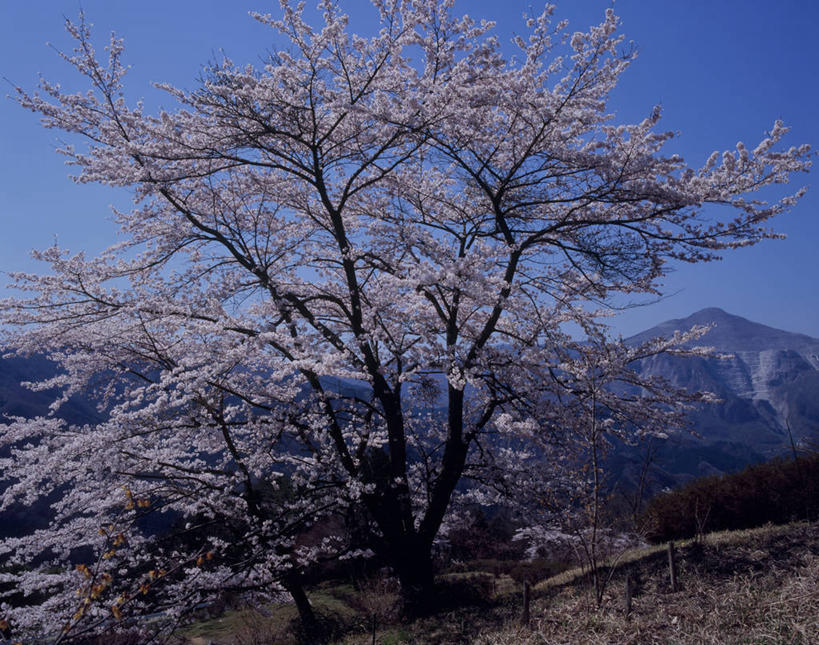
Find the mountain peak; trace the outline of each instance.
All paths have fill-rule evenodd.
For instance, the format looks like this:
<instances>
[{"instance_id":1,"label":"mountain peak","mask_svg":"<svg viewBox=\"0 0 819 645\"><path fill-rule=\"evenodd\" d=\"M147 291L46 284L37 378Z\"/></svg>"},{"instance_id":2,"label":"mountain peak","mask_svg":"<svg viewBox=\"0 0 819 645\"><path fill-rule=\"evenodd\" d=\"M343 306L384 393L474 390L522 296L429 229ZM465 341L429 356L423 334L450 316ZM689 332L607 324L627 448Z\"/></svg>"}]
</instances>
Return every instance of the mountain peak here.
<instances>
[{"instance_id":1,"label":"mountain peak","mask_svg":"<svg viewBox=\"0 0 819 645\"><path fill-rule=\"evenodd\" d=\"M720 441L726 446L745 446L764 456L772 456L789 449L791 437L798 441L815 439L819 409L819 339L774 328L748 320L715 307L708 307L684 318L666 321L632 338L628 342L639 343L658 336L668 337L676 331L685 331L696 325L712 325L707 333L689 344L713 347L718 353L730 355L721 358L685 357L662 355L652 356L640 362L638 369L642 375L661 376L676 386L691 391L711 391L722 399L718 404L701 406L691 412L690 419L713 453Z\"/></svg>"},{"instance_id":2,"label":"mountain peak","mask_svg":"<svg viewBox=\"0 0 819 645\"><path fill-rule=\"evenodd\" d=\"M677 331L686 331L696 325L713 325L712 329L695 343L715 347L720 351L727 352L749 350L753 351L791 349L798 350L809 345L814 351L819 341L806 335L789 332L764 325L725 311L717 307L709 307L698 311L684 318L668 320L629 339L632 342L641 342L657 336L668 336Z\"/></svg>"},{"instance_id":3,"label":"mountain peak","mask_svg":"<svg viewBox=\"0 0 819 645\"><path fill-rule=\"evenodd\" d=\"M728 312L721 308L717 307L708 307L695 312L684 318L667 321L667 323L698 324L713 324L717 325L721 324L736 325L753 325L773 330L774 328L757 323L741 316ZM776 329L777 332L783 331Z\"/></svg>"},{"instance_id":4,"label":"mountain peak","mask_svg":"<svg viewBox=\"0 0 819 645\"><path fill-rule=\"evenodd\" d=\"M707 307L696 312L692 314L688 318L712 317L716 318L735 317L739 317L733 315L718 307Z\"/></svg>"}]
</instances>

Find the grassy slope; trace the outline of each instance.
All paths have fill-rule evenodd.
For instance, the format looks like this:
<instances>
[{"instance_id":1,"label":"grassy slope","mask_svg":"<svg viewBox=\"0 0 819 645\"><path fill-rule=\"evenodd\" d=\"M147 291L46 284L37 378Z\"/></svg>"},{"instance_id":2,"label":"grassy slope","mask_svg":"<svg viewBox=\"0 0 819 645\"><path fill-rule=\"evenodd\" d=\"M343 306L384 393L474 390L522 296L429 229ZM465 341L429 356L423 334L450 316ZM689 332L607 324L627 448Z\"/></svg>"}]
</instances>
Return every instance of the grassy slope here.
<instances>
[{"instance_id":1,"label":"grassy slope","mask_svg":"<svg viewBox=\"0 0 819 645\"><path fill-rule=\"evenodd\" d=\"M513 627L483 633L474 643L481 645L584 643L590 645L605 644L677 644L704 645L798 643L805 645L819 643L819 525L793 524L758 529L710 534L702 545L688 542L678 546L680 591L672 592L669 584L665 547L661 546L625 555L612 575L602 609L593 608L589 592L581 586L579 573L567 572L538 586L541 596L534 604L532 629ZM625 572L639 582L630 617L624 617Z\"/></svg>"},{"instance_id":2,"label":"grassy slope","mask_svg":"<svg viewBox=\"0 0 819 645\"><path fill-rule=\"evenodd\" d=\"M796 524L750 530L712 534L700 545L689 542L678 545L680 591L670 591L664 545L622 554L612 571L602 608L596 609L581 570L568 571L535 587L530 628L519 627L520 597L511 578L482 574L473 581L489 596L484 603L443 609L438 615L409 624L393 623L378 630L378 643L511 645L604 644L728 644L819 643L819 525ZM232 645L295 644L290 620L295 616L292 607L283 606L266 611L267 616L248 612L231 612L217 621L203 622L187 633L190 643L223 643ZM350 586L323 586L310 595L316 609L334 625L341 645L360 645L371 642L365 616L355 607L354 592ZM623 611L624 582L627 571L637 583L629 617ZM449 585L464 581L470 574L447 575Z\"/></svg>"}]
</instances>

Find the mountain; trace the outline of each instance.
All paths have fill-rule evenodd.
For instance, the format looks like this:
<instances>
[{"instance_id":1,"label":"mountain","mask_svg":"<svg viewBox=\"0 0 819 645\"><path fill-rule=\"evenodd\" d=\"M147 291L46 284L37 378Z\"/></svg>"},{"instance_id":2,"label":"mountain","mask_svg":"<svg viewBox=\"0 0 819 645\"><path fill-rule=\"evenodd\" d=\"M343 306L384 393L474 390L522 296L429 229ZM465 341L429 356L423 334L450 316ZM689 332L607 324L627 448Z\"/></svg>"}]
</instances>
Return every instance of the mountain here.
<instances>
[{"instance_id":1,"label":"mountain","mask_svg":"<svg viewBox=\"0 0 819 645\"><path fill-rule=\"evenodd\" d=\"M748 464L791 453L793 441L796 446L814 445L819 439L819 339L773 328L728 313L718 308L706 308L682 319L667 321L628 339L627 342L635 344L657 336L668 336L677 330L685 331L696 325L712 325L703 337L690 344L712 347L717 353L730 355L722 358L680 357L662 355L643 360L637 370L646 375L666 377L673 385L692 391L710 391L720 397L721 403L701 405L689 415L694 435L679 434L660 448L657 460L661 479L668 483L678 483L694 476L734 471Z\"/></svg>"},{"instance_id":2,"label":"mountain","mask_svg":"<svg viewBox=\"0 0 819 645\"><path fill-rule=\"evenodd\" d=\"M54 363L41 356L32 356L27 358L17 357L0 358L0 424L8 418L17 416L27 418L48 415L49 407L57 397L56 390L32 391L24 387L21 383L45 380L56 375L58 369ZM99 417L93 404L81 397L72 397L57 411L57 416L71 423L86 423Z\"/></svg>"},{"instance_id":3,"label":"mountain","mask_svg":"<svg viewBox=\"0 0 819 645\"><path fill-rule=\"evenodd\" d=\"M677 330L685 331L696 325L712 325L709 332L693 344L713 347L717 353L731 355L726 358L678 357L662 355L643 360L636 368L643 374L662 376L676 386L692 391L710 391L720 397L721 403L698 406L690 415L692 433L681 432L650 447L654 452L649 492L677 485L697 476L737 471L748 465L792 452L791 440L798 446L819 446L819 339L780 330L750 321L717 308L707 308L682 319L669 320L626 340L634 344L659 336L668 336ZM0 415L29 417L47 414L55 392L33 392L24 388L21 382L41 380L54 374L57 367L42 357L0 359ZM609 468L626 487L638 481L644 462L644 447L636 449L619 445L610 457ZM90 399L75 397L60 408L57 415L72 423L83 423L98 419L98 413ZM327 379L327 387L340 389L362 387L351 381Z\"/></svg>"},{"instance_id":4,"label":"mountain","mask_svg":"<svg viewBox=\"0 0 819 645\"><path fill-rule=\"evenodd\" d=\"M20 417L29 418L48 415L50 406L57 397L57 390L33 391L23 386L23 382L33 382L47 379L57 374L57 368L54 363L41 356L33 356L28 358L14 357L0 358L0 424L6 423L10 417ZM48 506L52 500L41 500L30 507L15 507L0 513L0 537L25 533L44 526L51 513ZM93 403L86 398L75 396L64 403L56 413L56 416L74 424L83 424L99 419L99 415ZM9 447L0 448L0 457L9 456ZM4 485L0 481L0 492Z\"/></svg>"}]
</instances>

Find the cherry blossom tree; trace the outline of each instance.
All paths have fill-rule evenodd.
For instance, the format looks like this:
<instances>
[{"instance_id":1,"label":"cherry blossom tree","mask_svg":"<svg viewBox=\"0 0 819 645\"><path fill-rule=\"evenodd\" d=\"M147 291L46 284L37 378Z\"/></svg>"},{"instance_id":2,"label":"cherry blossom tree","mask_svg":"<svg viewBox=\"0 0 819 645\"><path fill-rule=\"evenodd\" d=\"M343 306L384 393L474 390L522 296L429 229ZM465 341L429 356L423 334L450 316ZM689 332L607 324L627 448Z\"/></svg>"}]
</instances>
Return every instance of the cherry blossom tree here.
<instances>
[{"instance_id":1,"label":"cherry blossom tree","mask_svg":"<svg viewBox=\"0 0 819 645\"><path fill-rule=\"evenodd\" d=\"M34 94L20 89L18 102L73 138L60 151L77 170L77 180L130 188L134 209L115 213L124 240L94 258L53 247L35 254L51 271L12 276L21 295L2 303L6 345L21 354L46 353L63 371L37 388L59 387L64 397L93 390L104 420L77 427L52 418L12 420L0 440L13 454L1 464L8 483L0 509L54 495L54 517L49 528L1 543L0 553L21 568L2 577L31 598L25 607L2 606L11 628L36 632L63 625L63 638L106 629L112 622L160 610L177 617L223 590L264 595L289 590L307 620L311 609L299 581L304 568L319 559L372 552L393 568L409 605L419 605L433 585L432 546L462 488L495 493L513 480L524 488L533 471L524 455L558 446L600 406L587 404L589 391L606 400L602 432L634 433L668 412L674 394L660 383L640 380L628 370L629 360L676 346L659 340L635 350L607 337L600 313L618 294L655 293L670 261L701 262L774 235L766 222L795 203L802 191L783 197L771 188L808 169L808 147L782 149L786 128L778 121L757 146L713 154L700 169L662 151L674 134L658 130L659 108L635 125L615 125L607 99L632 58L610 9L600 25L575 33L552 19L553 7L528 20L511 57L492 34L493 24L455 15L450 0L373 0L382 27L372 38L353 35L338 5L327 0L320 29L307 25L301 8L284 1L280 18L255 14L284 46L259 68L218 61L193 92L160 85L178 107L152 115L124 98L123 44L113 36L100 60L84 21L66 23L77 49L62 56L88 81L88 92L69 94L46 80ZM597 373L633 383L639 395L620 396L593 381ZM353 540L349 519L365 527L366 540ZM340 529L310 540L304 537L331 523ZM569 323L595 341L574 340Z\"/></svg>"},{"instance_id":2,"label":"cherry blossom tree","mask_svg":"<svg viewBox=\"0 0 819 645\"><path fill-rule=\"evenodd\" d=\"M541 448L527 457L530 470L540 473L540 477L528 476L509 485L519 492L506 503L525 519L514 538L527 544L529 557L552 553L573 553L579 564L587 569L595 602L600 606L609 578L601 568L601 561L640 542L636 535L611 530L611 492L617 476L605 462L615 442L636 446L641 442L666 439L669 432L686 427L686 415L695 403L715 403L719 401L712 393L676 390L661 380L647 380L635 374L633 365L648 357L662 353L687 356L714 356L710 348L690 346L711 327L695 327L685 333L677 332L670 338L659 338L634 346L613 342L598 331L591 331L583 343L571 348L572 356L561 365L558 377L562 387L553 393L554 402L564 411L559 438L536 436ZM506 465L503 472L515 472Z\"/></svg>"}]
</instances>

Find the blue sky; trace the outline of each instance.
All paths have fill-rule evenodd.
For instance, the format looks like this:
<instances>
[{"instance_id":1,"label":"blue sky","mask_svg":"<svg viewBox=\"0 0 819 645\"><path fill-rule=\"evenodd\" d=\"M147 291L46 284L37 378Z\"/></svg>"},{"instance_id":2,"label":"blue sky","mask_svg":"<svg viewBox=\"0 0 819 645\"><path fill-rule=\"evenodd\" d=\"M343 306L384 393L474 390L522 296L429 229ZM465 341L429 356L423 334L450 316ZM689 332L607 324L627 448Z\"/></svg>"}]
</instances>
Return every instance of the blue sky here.
<instances>
[{"instance_id":1,"label":"blue sky","mask_svg":"<svg viewBox=\"0 0 819 645\"><path fill-rule=\"evenodd\" d=\"M662 128L682 132L668 150L682 154L694 166L701 165L713 149L733 148L740 139L753 147L777 118L793 128L787 143L819 145L819 52L815 30L819 20L819 3L802 0L686 0L617 0L613 5L623 22L622 32L638 47L639 57L622 80L609 105L619 121L639 121L657 104L663 105ZM798 207L775 223L776 230L789 236L785 241L767 241L753 248L727 253L723 262L677 267L665 282L665 299L628 311L611 322L616 331L627 336L667 319L683 317L703 307L715 306L762 323L819 337L819 188L813 188ZM27 251L50 245L54 239L71 250L97 251L117 240L115 227L109 222L109 204L127 208L129 195L108 188L73 184L62 158L53 152L60 133L41 129L37 117L4 98L0 102L0 271L35 270ZM246 11L276 12L276 0L229 2L214 0L81 0L88 20L94 24L100 50L112 29L125 38L131 98L145 98L149 109L168 102L149 86L154 80L192 88L202 65L222 50L237 62L256 62L266 50L278 48L271 31L249 18ZM45 42L64 49L72 46L63 28L63 16L77 17L79 0L45 0L29 3L9 1L0 2L0 78L33 89L39 74L79 90L83 85ZM504 42L521 26L521 13L539 4L530 0L459 0L458 8L474 17L495 19ZM600 20L610 2L604 0L566 0L558 3L557 16L570 19L570 29L580 29ZM341 2L350 15L353 30L363 34L374 28L373 14L365 0ZM795 186L818 184L812 175L799 177ZM4 81L3 95L11 93L11 85Z\"/></svg>"}]
</instances>

